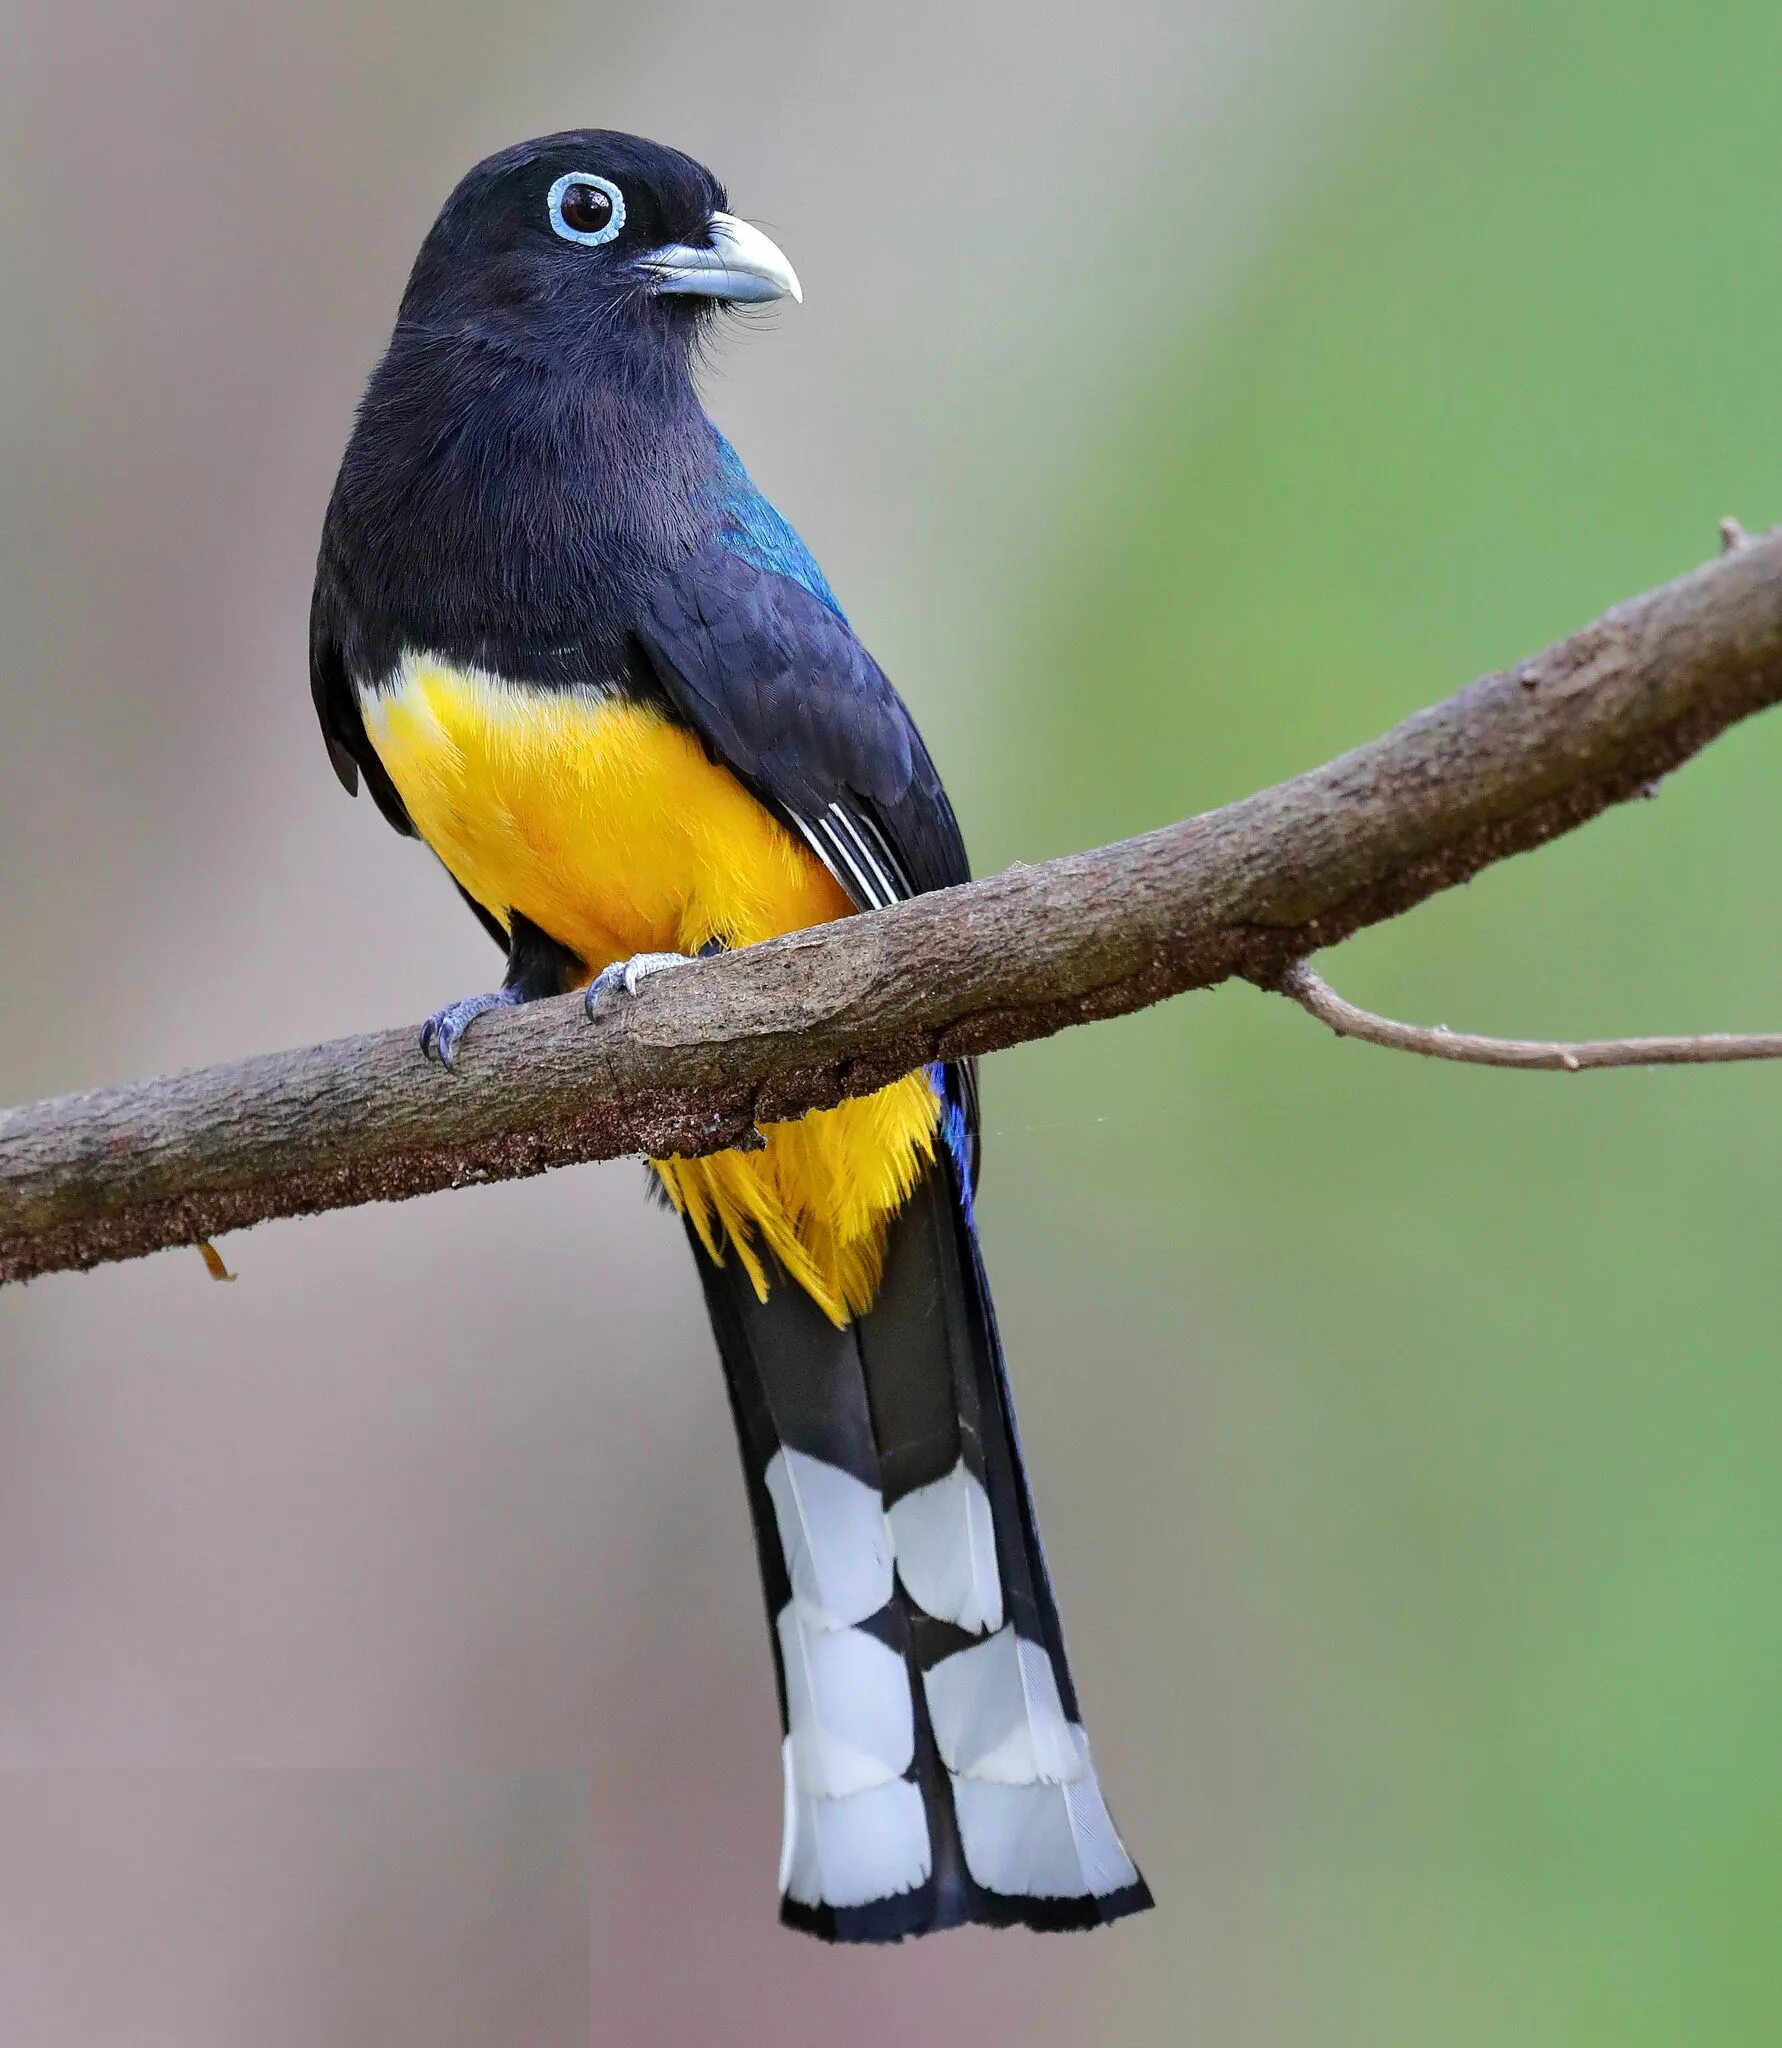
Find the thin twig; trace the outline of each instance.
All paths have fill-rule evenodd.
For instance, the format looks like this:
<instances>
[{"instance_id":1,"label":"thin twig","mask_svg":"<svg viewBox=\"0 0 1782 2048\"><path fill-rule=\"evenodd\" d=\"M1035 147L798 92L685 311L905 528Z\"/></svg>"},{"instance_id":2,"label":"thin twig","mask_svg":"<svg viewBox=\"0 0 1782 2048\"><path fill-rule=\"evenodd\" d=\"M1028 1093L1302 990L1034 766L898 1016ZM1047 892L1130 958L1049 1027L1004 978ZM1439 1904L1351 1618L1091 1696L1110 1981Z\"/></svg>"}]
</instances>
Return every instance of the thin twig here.
<instances>
[{"instance_id":1,"label":"thin twig","mask_svg":"<svg viewBox=\"0 0 1782 2048\"><path fill-rule=\"evenodd\" d=\"M481 1019L449 1076L420 1058L411 1028L0 1112L0 1282L196 1242L269 1218L408 1196L626 1153L691 1154L746 1144L757 1127L862 1094L930 1061L990 1051L1238 976L1275 988L1290 965L1644 793L1732 724L1782 699L1782 532L1751 538L1690 575L1622 605L1548 651L1476 683L1341 758L1224 808L1120 844L1048 862L667 972L591 1026L574 995Z\"/></svg>"},{"instance_id":2,"label":"thin twig","mask_svg":"<svg viewBox=\"0 0 1782 2048\"><path fill-rule=\"evenodd\" d=\"M1339 995L1303 960L1289 967L1277 983L1279 990L1340 1036L1430 1058L1503 1068L1575 1072L1615 1067L1707 1064L1782 1059L1782 1034L1710 1034L1560 1042L1506 1039L1456 1032L1444 1025L1428 1027L1397 1021L1360 1008Z\"/></svg>"}]
</instances>

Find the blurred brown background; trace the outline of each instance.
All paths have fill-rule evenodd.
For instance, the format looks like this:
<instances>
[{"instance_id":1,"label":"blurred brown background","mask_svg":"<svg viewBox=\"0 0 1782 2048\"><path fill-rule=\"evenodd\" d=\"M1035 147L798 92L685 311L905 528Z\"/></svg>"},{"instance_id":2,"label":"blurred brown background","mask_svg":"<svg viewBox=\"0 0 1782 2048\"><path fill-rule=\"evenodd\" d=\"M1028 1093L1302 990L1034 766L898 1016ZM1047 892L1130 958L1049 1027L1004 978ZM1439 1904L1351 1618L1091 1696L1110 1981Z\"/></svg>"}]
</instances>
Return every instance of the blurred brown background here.
<instances>
[{"instance_id":1,"label":"blurred brown background","mask_svg":"<svg viewBox=\"0 0 1782 2048\"><path fill-rule=\"evenodd\" d=\"M719 1377L680 1236L624 1165L261 1230L223 1245L239 1282L213 1287L191 1253L0 1296L0 2040L13 2044L888 2042L1772 2041L1781 1808L1776 1627L1773 1081L1760 1073L1548 1081L1400 1069L1236 990L999 1059L989 1073L985 1224L1046 1529L1104 1780L1161 1910L1094 1941L969 1933L887 1954L828 1953L774 1925L779 1779L769 1656ZM1127 0L1089 11L965 3L604 6L6 0L0 179L6 286L0 366L0 1099L17 1100L398 1022L488 980L495 957L436 869L337 789L313 726L303 661L312 550L350 412L431 212L470 161L524 134L593 122L651 132L706 159L798 264L808 303L730 337L712 403L761 482L799 524L930 735L982 868L1142 828L1303 767L1708 551L1716 516L1771 517L1778 403L1774 11L1734 6L1683 29L1669 8L1360 0ZM1490 1030L1758 1027L1782 1008L1765 877L1778 738L1741 733L1666 798L1353 947L1339 978L1359 998Z\"/></svg>"}]
</instances>

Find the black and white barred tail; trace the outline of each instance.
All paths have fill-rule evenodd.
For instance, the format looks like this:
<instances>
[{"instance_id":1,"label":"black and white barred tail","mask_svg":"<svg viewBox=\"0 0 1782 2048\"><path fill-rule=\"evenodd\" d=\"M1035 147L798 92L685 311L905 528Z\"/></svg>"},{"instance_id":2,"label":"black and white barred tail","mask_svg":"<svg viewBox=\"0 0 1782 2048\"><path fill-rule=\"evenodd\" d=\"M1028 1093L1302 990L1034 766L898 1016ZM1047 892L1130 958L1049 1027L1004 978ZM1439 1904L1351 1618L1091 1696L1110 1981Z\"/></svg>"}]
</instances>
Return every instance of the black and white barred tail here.
<instances>
[{"instance_id":1,"label":"black and white barred tail","mask_svg":"<svg viewBox=\"0 0 1782 2048\"><path fill-rule=\"evenodd\" d=\"M1020 1454L994 1313L952 1160L943 1154L892 1224L884 1279L871 1312L841 1331L784 1278L760 1303L736 1260L719 1267L694 1243L735 1413L774 1639L782 1714L785 1812L780 1874L783 1920L832 1941L885 1941L972 1922L1054 1929L1093 1927L1152 1902L1108 1815L1082 1728Z\"/></svg>"}]
</instances>

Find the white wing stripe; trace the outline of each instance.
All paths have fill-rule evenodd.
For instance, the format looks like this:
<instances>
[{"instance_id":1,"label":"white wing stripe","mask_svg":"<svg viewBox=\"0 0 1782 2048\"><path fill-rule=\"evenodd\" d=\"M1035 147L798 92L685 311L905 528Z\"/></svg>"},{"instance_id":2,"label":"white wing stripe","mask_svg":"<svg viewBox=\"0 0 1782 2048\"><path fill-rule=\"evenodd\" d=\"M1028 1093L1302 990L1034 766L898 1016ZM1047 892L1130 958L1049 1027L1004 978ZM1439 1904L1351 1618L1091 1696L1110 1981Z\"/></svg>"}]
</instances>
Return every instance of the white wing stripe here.
<instances>
[{"instance_id":1,"label":"white wing stripe","mask_svg":"<svg viewBox=\"0 0 1782 2048\"><path fill-rule=\"evenodd\" d=\"M827 812L848 835L862 858L872 870L879 887L879 900L874 907L882 907L896 900L897 892L868 846L853 817L839 805L832 801Z\"/></svg>"},{"instance_id":2,"label":"white wing stripe","mask_svg":"<svg viewBox=\"0 0 1782 2048\"><path fill-rule=\"evenodd\" d=\"M850 892L857 902L868 908L883 907L873 886L834 826L825 818L816 826L833 848L853 879Z\"/></svg>"},{"instance_id":3,"label":"white wing stripe","mask_svg":"<svg viewBox=\"0 0 1782 2048\"><path fill-rule=\"evenodd\" d=\"M787 815L798 832L802 836L825 868L845 891L849 886L846 878L839 869L833 856L826 848L811 825L799 813L788 811Z\"/></svg>"},{"instance_id":4,"label":"white wing stripe","mask_svg":"<svg viewBox=\"0 0 1782 2048\"><path fill-rule=\"evenodd\" d=\"M910 897L914 892L905 869L890 848L883 835L870 819L858 819L840 804L833 801L815 823L793 810L785 814L833 878L864 908L877 909Z\"/></svg>"},{"instance_id":5,"label":"white wing stripe","mask_svg":"<svg viewBox=\"0 0 1782 2048\"><path fill-rule=\"evenodd\" d=\"M855 830L866 837L877 853L886 870L893 878L894 892L899 899L907 899L916 893L907 870L888 842L883 832L870 816L862 814L850 817Z\"/></svg>"}]
</instances>

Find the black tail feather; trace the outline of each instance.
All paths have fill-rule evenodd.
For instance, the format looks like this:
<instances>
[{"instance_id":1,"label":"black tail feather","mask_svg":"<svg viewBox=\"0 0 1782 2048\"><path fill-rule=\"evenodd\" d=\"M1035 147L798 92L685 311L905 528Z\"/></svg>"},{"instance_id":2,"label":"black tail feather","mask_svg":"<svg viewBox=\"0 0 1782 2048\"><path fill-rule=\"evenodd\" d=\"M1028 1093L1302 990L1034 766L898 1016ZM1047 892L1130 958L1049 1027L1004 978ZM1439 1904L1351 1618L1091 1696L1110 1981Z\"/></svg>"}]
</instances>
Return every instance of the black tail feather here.
<instances>
[{"instance_id":1,"label":"black tail feather","mask_svg":"<svg viewBox=\"0 0 1782 2048\"><path fill-rule=\"evenodd\" d=\"M775 1649L783 1727L792 1728L781 1624L794 1590L781 1514L766 1474L779 1450L800 1452L877 1488L894 1537L900 1505L933 1488L945 1513L969 1521L971 1488L953 1476L962 1467L987 1504L998 1612L958 1620L924 1610L905 1578L924 1583L902 1551L882 1610L846 1618L850 1627L897 1651L906 1673L914 1745L903 1779L919 1793L927 1827L926 1876L876 1897L783 1897L782 1919L829 1941L889 1941L969 1922L1051 1929L1095 1926L1149 1905L1149 1891L1120 1848L1082 1753L1104 1852L1094 1880L1063 1890L1055 1868L1038 1870L1031 1893L996 1889L974 1878L961 1800L984 1789L956 1786L935 1727L926 1677L948 1658L983 1648L1000 1628L1046 1654L1071 1738L1080 1742L1079 1714L1022 1460L991 1300L954 1162L945 1156L927 1173L891 1226L884 1277L871 1312L839 1331L781 1271L773 1271L767 1302L758 1300L739 1261L714 1262L690 1231L736 1419ZM1012 1795L1063 1796L1049 1781L1007 1788ZM846 1803L817 1801L813 1826Z\"/></svg>"}]
</instances>

